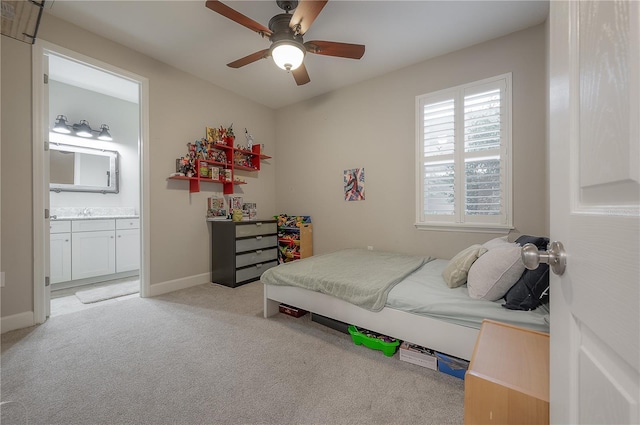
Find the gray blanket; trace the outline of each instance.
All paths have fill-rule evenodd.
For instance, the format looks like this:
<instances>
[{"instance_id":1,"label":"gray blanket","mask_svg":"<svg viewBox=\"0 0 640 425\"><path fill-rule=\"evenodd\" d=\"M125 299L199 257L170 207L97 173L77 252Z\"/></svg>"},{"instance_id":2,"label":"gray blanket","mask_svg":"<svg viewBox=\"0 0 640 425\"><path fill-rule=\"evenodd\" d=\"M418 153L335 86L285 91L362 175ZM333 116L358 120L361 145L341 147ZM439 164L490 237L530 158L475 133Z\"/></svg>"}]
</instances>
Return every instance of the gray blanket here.
<instances>
[{"instance_id":1,"label":"gray blanket","mask_svg":"<svg viewBox=\"0 0 640 425\"><path fill-rule=\"evenodd\" d=\"M389 291L404 278L418 269L425 263L433 259L402 254L360 249L347 249L331 253L312 257L279 265L264 272L260 280L266 284L277 285L295 286L331 295L371 311L380 311L385 305Z\"/></svg>"}]
</instances>

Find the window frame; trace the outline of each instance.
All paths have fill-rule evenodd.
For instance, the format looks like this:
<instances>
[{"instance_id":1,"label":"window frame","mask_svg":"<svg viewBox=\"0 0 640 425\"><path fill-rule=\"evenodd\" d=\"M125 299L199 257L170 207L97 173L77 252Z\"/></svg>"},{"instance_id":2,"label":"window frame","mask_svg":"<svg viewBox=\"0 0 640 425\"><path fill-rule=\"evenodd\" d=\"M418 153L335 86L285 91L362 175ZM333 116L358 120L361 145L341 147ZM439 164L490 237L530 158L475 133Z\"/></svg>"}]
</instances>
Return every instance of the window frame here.
<instances>
[{"instance_id":1,"label":"window frame","mask_svg":"<svg viewBox=\"0 0 640 425\"><path fill-rule=\"evenodd\" d=\"M512 188L513 184L512 167L512 74L510 72L496 76L417 96L415 105L416 117L416 186L415 201L416 213L414 226L420 230L431 230L473 232L500 233L508 234L513 228L513 205ZM464 118L464 97L490 87L500 87L501 91L500 151L501 187L501 213L497 215L465 215L464 210L464 175L454 173L454 195L456 200L453 215L424 215L424 167L427 162L424 155L424 106L450 99L455 99L454 114L456 122L454 128L454 150L453 154L454 168L463 167L465 159L483 153L477 152L466 153L464 147ZM456 202L462 198L463 202Z\"/></svg>"}]
</instances>

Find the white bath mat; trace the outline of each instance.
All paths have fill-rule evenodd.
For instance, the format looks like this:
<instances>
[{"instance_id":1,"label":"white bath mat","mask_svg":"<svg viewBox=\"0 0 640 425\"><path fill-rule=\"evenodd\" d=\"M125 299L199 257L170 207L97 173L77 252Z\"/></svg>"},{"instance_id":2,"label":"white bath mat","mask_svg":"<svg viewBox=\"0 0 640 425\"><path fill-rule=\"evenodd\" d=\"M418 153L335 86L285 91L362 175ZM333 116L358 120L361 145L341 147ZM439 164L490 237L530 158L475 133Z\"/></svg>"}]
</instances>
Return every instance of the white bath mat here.
<instances>
[{"instance_id":1,"label":"white bath mat","mask_svg":"<svg viewBox=\"0 0 640 425\"><path fill-rule=\"evenodd\" d=\"M140 284L139 281L133 281L129 282L126 282L109 285L88 290L79 291L74 294L79 298L82 303L86 304L93 303L123 296L138 293Z\"/></svg>"}]
</instances>

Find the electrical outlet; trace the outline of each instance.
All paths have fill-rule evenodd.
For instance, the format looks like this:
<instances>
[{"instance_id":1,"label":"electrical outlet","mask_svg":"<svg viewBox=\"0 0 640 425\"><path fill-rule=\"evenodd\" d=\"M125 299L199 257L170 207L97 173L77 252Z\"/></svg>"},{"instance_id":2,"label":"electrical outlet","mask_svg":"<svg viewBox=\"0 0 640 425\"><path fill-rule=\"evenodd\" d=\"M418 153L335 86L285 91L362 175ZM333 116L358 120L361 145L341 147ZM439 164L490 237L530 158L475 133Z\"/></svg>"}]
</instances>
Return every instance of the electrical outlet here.
<instances>
[{"instance_id":1,"label":"electrical outlet","mask_svg":"<svg viewBox=\"0 0 640 425\"><path fill-rule=\"evenodd\" d=\"M5 272L0 272L0 287L5 287Z\"/></svg>"},{"instance_id":2,"label":"electrical outlet","mask_svg":"<svg viewBox=\"0 0 640 425\"><path fill-rule=\"evenodd\" d=\"M373 251L373 246L367 246L367 248L369 251Z\"/></svg>"}]
</instances>

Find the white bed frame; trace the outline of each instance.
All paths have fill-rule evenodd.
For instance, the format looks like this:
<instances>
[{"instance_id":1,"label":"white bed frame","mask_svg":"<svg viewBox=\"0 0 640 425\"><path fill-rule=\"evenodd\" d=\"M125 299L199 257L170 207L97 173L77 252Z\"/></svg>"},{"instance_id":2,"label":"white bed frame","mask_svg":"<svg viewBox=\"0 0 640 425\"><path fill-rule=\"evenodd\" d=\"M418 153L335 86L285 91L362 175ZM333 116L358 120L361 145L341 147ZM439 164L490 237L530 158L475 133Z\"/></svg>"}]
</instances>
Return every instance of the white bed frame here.
<instances>
[{"instance_id":1,"label":"white bed frame","mask_svg":"<svg viewBox=\"0 0 640 425\"><path fill-rule=\"evenodd\" d=\"M373 312L328 295L296 287L264 284L264 317L267 318L279 313L279 304L283 303L297 307L308 311L390 336L399 340L406 341L450 355L467 360L471 358L479 330L446 322L441 320L413 314L385 307L379 312Z\"/></svg>"}]
</instances>

